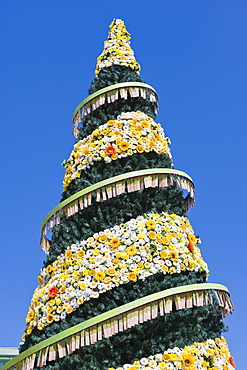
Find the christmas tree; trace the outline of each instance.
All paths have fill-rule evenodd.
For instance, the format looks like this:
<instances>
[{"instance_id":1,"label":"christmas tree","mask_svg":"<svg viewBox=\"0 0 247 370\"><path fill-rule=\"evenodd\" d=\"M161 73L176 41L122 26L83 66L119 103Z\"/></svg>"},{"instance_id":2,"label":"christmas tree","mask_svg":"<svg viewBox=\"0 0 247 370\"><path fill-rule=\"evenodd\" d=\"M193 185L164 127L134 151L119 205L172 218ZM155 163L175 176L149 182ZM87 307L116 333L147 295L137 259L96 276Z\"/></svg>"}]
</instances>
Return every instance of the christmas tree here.
<instances>
[{"instance_id":1,"label":"christmas tree","mask_svg":"<svg viewBox=\"0 0 247 370\"><path fill-rule=\"evenodd\" d=\"M158 97L153 87L143 82L140 77L140 67L130 46L130 36L122 20L116 19L111 24L108 38L97 61L95 76L89 90L89 95L76 109L73 115L73 132L76 137L75 145L68 160L64 161L65 172L61 202L47 215L42 224L41 246L48 255L38 279L39 284L33 295L27 316L21 354L6 364L3 368L32 369L36 368L53 369L116 369L120 370L181 369L217 369L228 370L236 368L222 333L226 330L221 320L234 309L227 288L219 284L206 283L209 271L199 249L200 238L195 235L186 214L194 202L194 184L189 175L174 168L169 146L170 142L159 123L155 121L158 108Z\"/></svg>"}]
</instances>

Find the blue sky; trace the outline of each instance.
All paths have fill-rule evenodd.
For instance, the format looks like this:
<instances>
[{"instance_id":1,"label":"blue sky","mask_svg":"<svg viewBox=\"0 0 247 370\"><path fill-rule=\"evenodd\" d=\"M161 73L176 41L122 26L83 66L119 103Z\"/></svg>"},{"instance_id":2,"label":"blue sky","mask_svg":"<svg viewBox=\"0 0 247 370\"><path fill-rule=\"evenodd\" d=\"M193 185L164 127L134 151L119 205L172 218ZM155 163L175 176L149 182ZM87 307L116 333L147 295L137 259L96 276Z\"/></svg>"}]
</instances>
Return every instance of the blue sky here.
<instances>
[{"instance_id":1,"label":"blue sky","mask_svg":"<svg viewBox=\"0 0 247 370\"><path fill-rule=\"evenodd\" d=\"M1 300L0 311L0 346L18 346L25 324L25 318L32 294L37 284L37 277L46 255L39 249L40 223L49 211L59 203L64 172L61 162L68 158L74 142L71 119L74 109L88 95L87 90L94 76L96 59L102 50L104 41L107 37L108 27L113 18L122 18L132 36L132 44L137 61L142 65L141 78L156 89L159 97L160 111L156 121L161 123L172 142L171 149L176 168L186 172L193 178L196 188L196 204L188 215L195 232L202 238L201 251L211 270L209 282L221 283L229 288L236 309L233 315L225 320L230 330L225 334L239 370L245 370L246 333L247 329L245 309L247 305L246 290L247 277L246 270L246 188L247 80L247 1L189 0L116 1L36 0L0 0L1 92L1 197L1 258L0 281Z\"/></svg>"}]
</instances>

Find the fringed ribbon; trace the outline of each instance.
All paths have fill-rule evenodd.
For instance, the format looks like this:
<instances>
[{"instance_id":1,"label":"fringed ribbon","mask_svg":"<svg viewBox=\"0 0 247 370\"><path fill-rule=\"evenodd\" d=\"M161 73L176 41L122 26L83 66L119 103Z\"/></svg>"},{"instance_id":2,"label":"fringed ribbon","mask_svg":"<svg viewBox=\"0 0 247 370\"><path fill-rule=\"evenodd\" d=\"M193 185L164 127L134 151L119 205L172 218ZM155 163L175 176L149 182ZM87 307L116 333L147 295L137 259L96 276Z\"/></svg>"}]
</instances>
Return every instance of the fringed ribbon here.
<instances>
[{"instance_id":1,"label":"fringed ribbon","mask_svg":"<svg viewBox=\"0 0 247 370\"><path fill-rule=\"evenodd\" d=\"M43 341L17 356L5 364L2 369L5 370L11 369L22 370L32 370L36 367L43 368L47 363L71 354L79 348L93 344L104 338L108 338L134 326L154 319L176 310L203 306L213 304L213 297L216 297L221 308L223 317L233 312L234 308L227 288L219 284L212 284L205 283L201 284L193 284L169 289L147 296L104 313L70 328Z\"/></svg>"},{"instance_id":2,"label":"fringed ribbon","mask_svg":"<svg viewBox=\"0 0 247 370\"><path fill-rule=\"evenodd\" d=\"M148 99L153 105L155 114L157 114L158 110L158 99L156 91L149 85L144 83L136 82L129 82L123 83L115 84L99 90L91 95L85 99L79 104L74 112L73 117L73 133L76 137L78 133L78 126L82 121L83 117L95 110L100 106L107 102L109 104L114 102L119 99L123 99L127 100L129 97L133 98L140 97L144 99Z\"/></svg>"},{"instance_id":3,"label":"fringed ribbon","mask_svg":"<svg viewBox=\"0 0 247 370\"><path fill-rule=\"evenodd\" d=\"M171 169L155 168L156 169L151 169L136 171L113 177L95 184L78 192L61 203L52 210L46 217L42 223L41 228L41 247L44 252L48 254L50 243L46 237L46 236L54 226L60 224L61 211L65 214L67 218L90 206L92 202L92 195L96 194L95 201L100 202L107 200L120 195L126 192L130 193L147 188L174 186L180 187L189 192L185 200L186 210L188 211L194 205L194 185L192 179L185 173L181 171Z\"/></svg>"}]
</instances>

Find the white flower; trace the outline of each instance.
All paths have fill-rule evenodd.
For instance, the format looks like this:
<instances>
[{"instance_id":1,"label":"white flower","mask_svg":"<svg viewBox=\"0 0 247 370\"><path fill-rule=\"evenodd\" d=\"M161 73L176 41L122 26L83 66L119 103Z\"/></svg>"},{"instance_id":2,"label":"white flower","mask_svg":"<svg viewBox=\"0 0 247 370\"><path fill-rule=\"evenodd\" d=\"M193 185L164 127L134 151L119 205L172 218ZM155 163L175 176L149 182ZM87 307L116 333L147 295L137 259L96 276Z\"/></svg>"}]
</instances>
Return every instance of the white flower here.
<instances>
[{"instance_id":1,"label":"white flower","mask_svg":"<svg viewBox=\"0 0 247 370\"><path fill-rule=\"evenodd\" d=\"M160 354L156 354L155 357L156 361L157 361L161 362L163 359L163 358L162 354L158 353Z\"/></svg>"},{"instance_id":2,"label":"white flower","mask_svg":"<svg viewBox=\"0 0 247 370\"><path fill-rule=\"evenodd\" d=\"M141 365L145 366L145 365L149 364L147 363L149 362L147 358L142 358L140 361Z\"/></svg>"}]
</instances>

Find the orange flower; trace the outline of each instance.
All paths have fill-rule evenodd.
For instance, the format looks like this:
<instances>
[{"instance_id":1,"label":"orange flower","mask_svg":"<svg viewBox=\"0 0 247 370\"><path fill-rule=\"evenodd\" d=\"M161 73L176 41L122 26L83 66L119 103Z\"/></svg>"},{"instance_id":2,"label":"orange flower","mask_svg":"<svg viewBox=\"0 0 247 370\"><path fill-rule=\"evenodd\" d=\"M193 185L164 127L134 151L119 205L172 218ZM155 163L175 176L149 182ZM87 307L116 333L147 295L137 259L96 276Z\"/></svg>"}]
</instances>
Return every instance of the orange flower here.
<instances>
[{"instance_id":1,"label":"orange flower","mask_svg":"<svg viewBox=\"0 0 247 370\"><path fill-rule=\"evenodd\" d=\"M111 127L115 124L115 120L109 120L107 123L108 126Z\"/></svg>"},{"instance_id":2,"label":"orange flower","mask_svg":"<svg viewBox=\"0 0 247 370\"><path fill-rule=\"evenodd\" d=\"M234 358L231 356L230 355L229 361L231 365L235 368L236 368L235 361L234 363Z\"/></svg>"},{"instance_id":3,"label":"orange flower","mask_svg":"<svg viewBox=\"0 0 247 370\"><path fill-rule=\"evenodd\" d=\"M194 250L194 246L192 242L191 241L188 243L188 247L191 252L195 251Z\"/></svg>"},{"instance_id":4,"label":"orange flower","mask_svg":"<svg viewBox=\"0 0 247 370\"><path fill-rule=\"evenodd\" d=\"M107 239L107 235L105 234L103 234L99 236L99 241L101 242L105 242Z\"/></svg>"},{"instance_id":5,"label":"orange flower","mask_svg":"<svg viewBox=\"0 0 247 370\"><path fill-rule=\"evenodd\" d=\"M83 258L85 254L84 250L79 250L77 253L77 257L79 258Z\"/></svg>"},{"instance_id":6,"label":"orange flower","mask_svg":"<svg viewBox=\"0 0 247 370\"><path fill-rule=\"evenodd\" d=\"M152 240L156 239L156 232L152 231L148 231L150 232L147 234L150 239Z\"/></svg>"},{"instance_id":7,"label":"orange flower","mask_svg":"<svg viewBox=\"0 0 247 370\"><path fill-rule=\"evenodd\" d=\"M144 151L144 147L141 145L137 145L136 149L138 152L139 153L143 153Z\"/></svg>"},{"instance_id":8,"label":"orange flower","mask_svg":"<svg viewBox=\"0 0 247 370\"><path fill-rule=\"evenodd\" d=\"M68 259L71 258L72 254L72 251L71 250L67 250L65 253L65 257Z\"/></svg>"},{"instance_id":9,"label":"orange flower","mask_svg":"<svg viewBox=\"0 0 247 370\"><path fill-rule=\"evenodd\" d=\"M114 276L116 272L115 268L110 268L106 271L107 275Z\"/></svg>"},{"instance_id":10,"label":"orange flower","mask_svg":"<svg viewBox=\"0 0 247 370\"><path fill-rule=\"evenodd\" d=\"M108 146L108 148L107 146L105 150L107 154L112 155L116 153L116 149L112 146Z\"/></svg>"},{"instance_id":11,"label":"orange flower","mask_svg":"<svg viewBox=\"0 0 247 370\"><path fill-rule=\"evenodd\" d=\"M129 279L129 280L136 281L137 279L137 277L135 273L133 272L132 272L127 275Z\"/></svg>"},{"instance_id":12,"label":"orange flower","mask_svg":"<svg viewBox=\"0 0 247 370\"><path fill-rule=\"evenodd\" d=\"M168 255L168 252L166 251L162 251L160 252L160 256L162 259L166 259Z\"/></svg>"},{"instance_id":13,"label":"orange flower","mask_svg":"<svg viewBox=\"0 0 247 370\"><path fill-rule=\"evenodd\" d=\"M58 292L58 288L55 286L51 288L50 287L48 294L49 297L55 297Z\"/></svg>"},{"instance_id":14,"label":"orange flower","mask_svg":"<svg viewBox=\"0 0 247 370\"><path fill-rule=\"evenodd\" d=\"M169 244L169 239L165 237L163 237L162 240L162 244L166 244L165 245Z\"/></svg>"}]
</instances>

